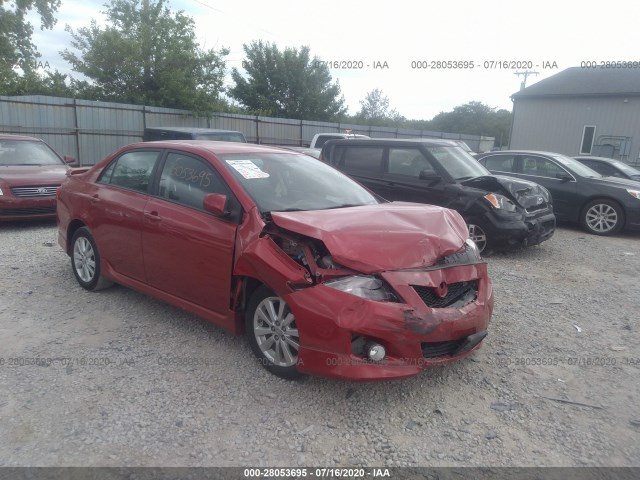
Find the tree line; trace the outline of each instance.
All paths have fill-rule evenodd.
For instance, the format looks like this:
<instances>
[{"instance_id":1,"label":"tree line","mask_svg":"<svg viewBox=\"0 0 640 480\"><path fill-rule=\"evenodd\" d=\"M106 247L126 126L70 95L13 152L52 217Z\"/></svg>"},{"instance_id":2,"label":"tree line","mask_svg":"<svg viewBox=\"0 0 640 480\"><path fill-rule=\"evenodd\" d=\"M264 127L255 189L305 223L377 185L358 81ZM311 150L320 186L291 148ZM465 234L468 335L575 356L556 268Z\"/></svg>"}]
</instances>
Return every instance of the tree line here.
<instances>
[{"instance_id":1,"label":"tree line","mask_svg":"<svg viewBox=\"0 0 640 480\"><path fill-rule=\"evenodd\" d=\"M63 74L57 70L40 73L41 55L32 41L33 27L27 20L27 13L34 10L40 17L42 29L51 29L56 23L55 15L61 0L24 0L6 5L4 0L0 0L0 95L47 95L183 109L204 115L214 112L235 112L286 118L386 126L493 136L499 146L508 144L511 116L509 111L496 109L479 102L471 102L440 113L430 120L409 120L392 107L388 98L378 89L368 92L360 102L360 111L349 116L338 80L333 81L327 65L311 55L309 47L279 49L275 44L259 40L243 46L245 56L241 69L231 68L232 87L225 87L227 48L203 49L196 40L194 19L181 11L172 11L166 0L111 0L105 6L106 26L99 26L94 19L89 25L75 30L65 27L71 38L70 47L59 53L77 76Z\"/></svg>"}]
</instances>

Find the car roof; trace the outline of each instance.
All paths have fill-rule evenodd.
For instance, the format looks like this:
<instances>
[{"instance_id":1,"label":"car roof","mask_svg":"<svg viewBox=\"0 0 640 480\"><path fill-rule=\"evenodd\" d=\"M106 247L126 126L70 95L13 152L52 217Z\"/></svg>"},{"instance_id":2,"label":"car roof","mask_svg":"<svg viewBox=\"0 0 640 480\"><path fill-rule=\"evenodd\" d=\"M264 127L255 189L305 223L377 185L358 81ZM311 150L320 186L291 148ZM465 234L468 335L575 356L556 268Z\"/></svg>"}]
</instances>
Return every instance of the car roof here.
<instances>
[{"instance_id":1,"label":"car roof","mask_svg":"<svg viewBox=\"0 0 640 480\"><path fill-rule=\"evenodd\" d=\"M391 138L377 138L363 139L355 138L357 139L331 140L327 141L325 145L331 144L344 145L369 144L389 143L406 144L423 144L441 146L459 146L452 140L428 138L403 139Z\"/></svg>"},{"instance_id":2,"label":"car roof","mask_svg":"<svg viewBox=\"0 0 640 480\"><path fill-rule=\"evenodd\" d=\"M247 143L204 140L160 140L162 141L143 142L132 144L127 147L136 148L148 148L151 146L169 149L180 149L194 152L201 151L205 151L210 152L216 155L220 154L237 153L279 153L294 154L299 153L289 149L266 145L262 145Z\"/></svg>"},{"instance_id":3,"label":"car roof","mask_svg":"<svg viewBox=\"0 0 640 480\"><path fill-rule=\"evenodd\" d=\"M185 127L148 127L144 130L163 131L175 132L188 133L241 133L241 132L233 130L215 129L207 128Z\"/></svg>"},{"instance_id":4,"label":"car roof","mask_svg":"<svg viewBox=\"0 0 640 480\"><path fill-rule=\"evenodd\" d=\"M42 139L35 137L26 136L22 135L10 134L0 134L0 140L10 140L27 141L44 142Z\"/></svg>"},{"instance_id":5,"label":"car roof","mask_svg":"<svg viewBox=\"0 0 640 480\"><path fill-rule=\"evenodd\" d=\"M483 153L478 155L479 158L491 155L506 154L530 154L535 155L556 156L560 155L563 156L567 156L567 155L556 152L543 151L529 150L501 150L499 151L495 151Z\"/></svg>"}]
</instances>

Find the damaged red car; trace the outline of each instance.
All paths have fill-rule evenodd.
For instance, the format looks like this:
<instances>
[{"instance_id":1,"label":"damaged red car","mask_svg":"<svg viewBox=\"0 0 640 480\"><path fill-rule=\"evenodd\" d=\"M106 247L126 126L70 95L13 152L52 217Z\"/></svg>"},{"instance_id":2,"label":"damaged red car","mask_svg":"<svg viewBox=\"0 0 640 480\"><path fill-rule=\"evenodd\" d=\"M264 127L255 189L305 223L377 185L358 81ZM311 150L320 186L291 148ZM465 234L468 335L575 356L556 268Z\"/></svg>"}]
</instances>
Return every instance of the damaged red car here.
<instances>
[{"instance_id":1,"label":"damaged red car","mask_svg":"<svg viewBox=\"0 0 640 480\"><path fill-rule=\"evenodd\" d=\"M291 380L307 373L354 380L390 379L415 375L425 368L459 359L478 348L486 334L493 307L493 293L486 267L458 212L444 208L410 203L384 201L333 168L306 155L274 147L193 140L155 142L126 146L91 168L75 169L58 191L59 243L71 258L72 271L82 288L95 291L116 282L201 316L235 334L245 333L258 360L272 373Z\"/></svg>"}]
</instances>

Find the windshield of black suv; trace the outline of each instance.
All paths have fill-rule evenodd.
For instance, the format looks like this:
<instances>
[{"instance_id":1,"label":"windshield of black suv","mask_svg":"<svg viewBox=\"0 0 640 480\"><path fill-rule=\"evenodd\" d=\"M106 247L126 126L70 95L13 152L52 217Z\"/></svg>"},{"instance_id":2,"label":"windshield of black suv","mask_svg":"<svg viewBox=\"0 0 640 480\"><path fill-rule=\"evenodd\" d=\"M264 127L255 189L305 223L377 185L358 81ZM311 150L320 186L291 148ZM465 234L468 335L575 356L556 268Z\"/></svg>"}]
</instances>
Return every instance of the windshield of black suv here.
<instances>
[{"instance_id":1,"label":"windshield of black suv","mask_svg":"<svg viewBox=\"0 0 640 480\"><path fill-rule=\"evenodd\" d=\"M374 196L361 186L333 168L307 155L295 153L244 153L219 155L226 167L234 176L253 199L261 212L282 211L316 210L375 204L379 203Z\"/></svg>"},{"instance_id":2,"label":"windshield of black suv","mask_svg":"<svg viewBox=\"0 0 640 480\"><path fill-rule=\"evenodd\" d=\"M492 174L475 159L465 152L461 147L453 146L426 146L426 148L436 159L447 172L456 180L465 180L481 176L490 175Z\"/></svg>"},{"instance_id":3,"label":"windshield of black suv","mask_svg":"<svg viewBox=\"0 0 640 480\"><path fill-rule=\"evenodd\" d=\"M563 166L568 168L574 173L583 177L592 178L602 178L602 175L576 160L572 158L562 155L558 154L556 155L552 155L553 160L554 159Z\"/></svg>"},{"instance_id":4,"label":"windshield of black suv","mask_svg":"<svg viewBox=\"0 0 640 480\"><path fill-rule=\"evenodd\" d=\"M36 141L14 140L0 140L0 166L12 166L23 165L30 166L53 165L59 165L64 163L51 148L44 143Z\"/></svg>"}]
</instances>

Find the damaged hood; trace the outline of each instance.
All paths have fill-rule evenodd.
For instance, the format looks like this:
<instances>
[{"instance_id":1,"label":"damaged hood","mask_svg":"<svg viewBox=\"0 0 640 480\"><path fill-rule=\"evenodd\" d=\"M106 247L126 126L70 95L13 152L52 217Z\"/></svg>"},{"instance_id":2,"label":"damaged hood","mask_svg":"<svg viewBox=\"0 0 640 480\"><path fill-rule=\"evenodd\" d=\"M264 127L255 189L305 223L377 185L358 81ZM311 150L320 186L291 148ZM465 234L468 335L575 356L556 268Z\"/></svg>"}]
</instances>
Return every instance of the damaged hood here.
<instances>
[{"instance_id":1,"label":"damaged hood","mask_svg":"<svg viewBox=\"0 0 640 480\"><path fill-rule=\"evenodd\" d=\"M484 190L490 193L499 193L505 195L515 203L526 209L538 206L544 204L550 203L550 195L547 189L533 182L508 176L490 175L475 178L462 182L463 185Z\"/></svg>"},{"instance_id":2,"label":"damaged hood","mask_svg":"<svg viewBox=\"0 0 640 480\"><path fill-rule=\"evenodd\" d=\"M367 274L382 271L430 266L442 257L459 251L468 237L467 225L456 211L436 206L402 202L394 202L383 204L323 210L293 212L271 212L273 222L280 228L320 240L324 243L334 260L345 267Z\"/></svg>"}]
</instances>

